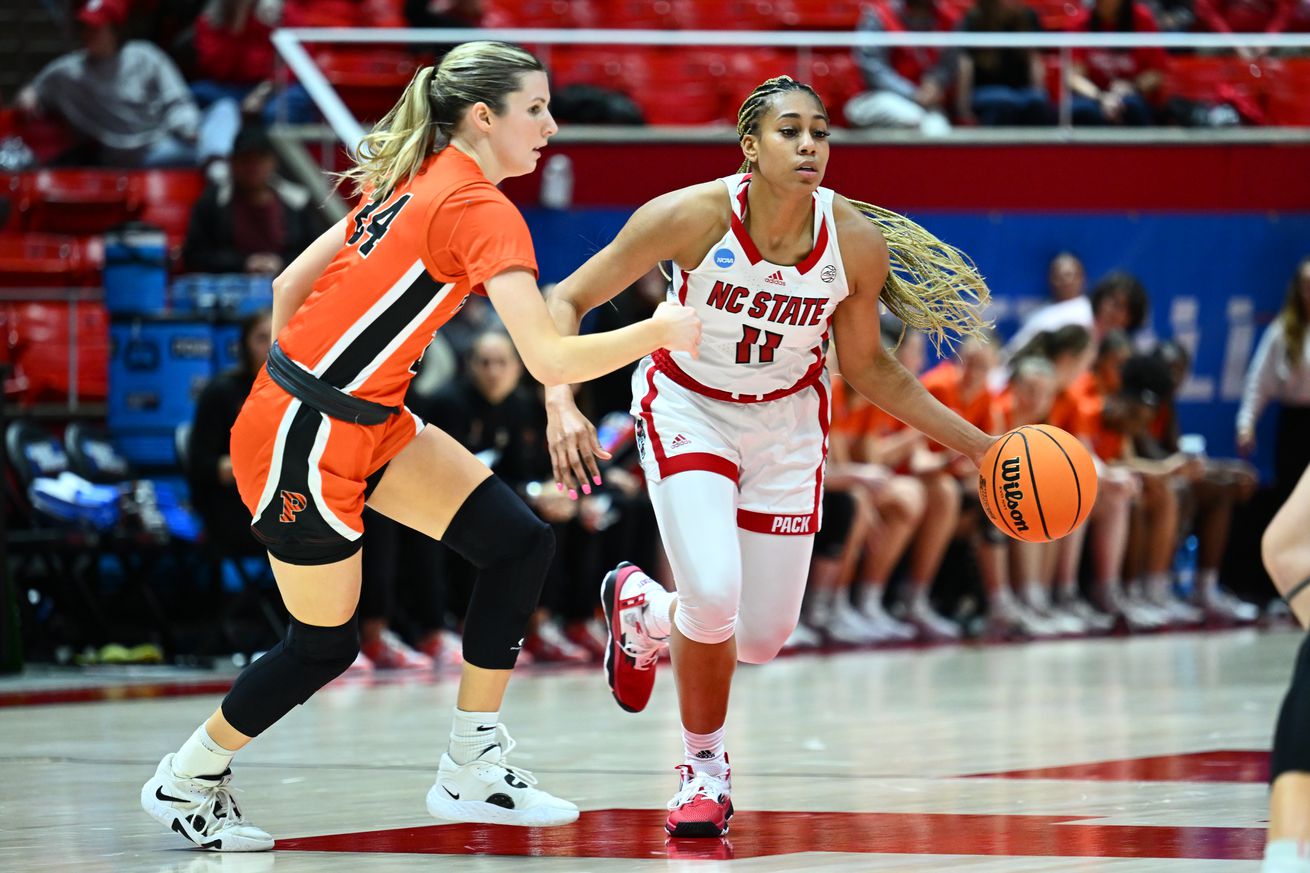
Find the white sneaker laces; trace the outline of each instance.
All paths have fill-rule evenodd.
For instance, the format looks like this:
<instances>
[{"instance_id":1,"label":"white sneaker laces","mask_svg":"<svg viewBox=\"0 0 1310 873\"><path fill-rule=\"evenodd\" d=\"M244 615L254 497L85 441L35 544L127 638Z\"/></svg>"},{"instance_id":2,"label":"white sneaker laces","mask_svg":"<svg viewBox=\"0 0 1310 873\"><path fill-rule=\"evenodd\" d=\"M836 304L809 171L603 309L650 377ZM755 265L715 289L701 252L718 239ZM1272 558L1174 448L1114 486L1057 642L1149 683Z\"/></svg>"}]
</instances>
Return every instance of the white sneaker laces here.
<instances>
[{"instance_id":1,"label":"white sneaker laces","mask_svg":"<svg viewBox=\"0 0 1310 873\"><path fill-rule=\"evenodd\" d=\"M689 782L688 780L668 803L666 808L673 810L689 803L700 796L717 803L722 795L728 793L728 786L726 780L709 775L703 772L697 772Z\"/></svg>"},{"instance_id":2,"label":"white sneaker laces","mask_svg":"<svg viewBox=\"0 0 1310 873\"><path fill-rule=\"evenodd\" d=\"M655 665L663 647L660 642L653 639L645 631L639 620L627 626L632 632L623 634L622 650L635 660L635 670L649 670Z\"/></svg>"},{"instance_id":3,"label":"white sneaker laces","mask_svg":"<svg viewBox=\"0 0 1310 873\"><path fill-rule=\"evenodd\" d=\"M507 764L506 759L516 745L516 741L510 736L504 723L497 723L495 733L495 738L501 750L500 758L495 765L509 772L519 780L529 786L535 786L538 781L534 774L523 768Z\"/></svg>"},{"instance_id":4,"label":"white sneaker laces","mask_svg":"<svg viewBox=\"0 0 1310 873\"><path fill-rule=\"evenodd\" d=\"M191 780L192 784L201 787L208 795L199 805L193 815L200 815L206 823L206 836L228 825L246 823L235 803L234 795L242 790L232 787L229 782L230 777L225 777L216 785L205 781Z\"/></svg>"}]
</instances>

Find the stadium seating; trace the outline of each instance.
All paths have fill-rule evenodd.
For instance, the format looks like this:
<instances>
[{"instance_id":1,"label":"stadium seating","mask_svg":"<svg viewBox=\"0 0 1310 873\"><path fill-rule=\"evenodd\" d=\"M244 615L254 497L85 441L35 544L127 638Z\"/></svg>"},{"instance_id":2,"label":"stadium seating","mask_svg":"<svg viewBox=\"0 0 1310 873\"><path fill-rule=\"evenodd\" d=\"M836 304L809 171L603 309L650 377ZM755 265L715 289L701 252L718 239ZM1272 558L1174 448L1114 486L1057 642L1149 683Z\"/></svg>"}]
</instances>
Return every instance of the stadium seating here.
<instances>
[{"instance_id":1,"label":"stadium seating","mask_svg":"<svg viewBox=\"0 0 1310 873\"><path fill-rule=\"evenodd\" d=\"M361 121L376 121L386 114L395 103L399 94L411 79L418 65L416 60L404 51L389 49L342 48L314 52L314 59L343 101Z\"/></svg>"},{"instance_id":2,"label":"stadium seating","mask_svg":"<svg viewBox=\"0 0 1310 873\"><path fill-rule=\"evenodd\" d=\"M11 177L11 186L22 227L29 231L74 234L89 234L98 233L138 216L142 207L142 183L138 174L116 171L77 169L49 169Z\"/></svg>"}]
</instances>

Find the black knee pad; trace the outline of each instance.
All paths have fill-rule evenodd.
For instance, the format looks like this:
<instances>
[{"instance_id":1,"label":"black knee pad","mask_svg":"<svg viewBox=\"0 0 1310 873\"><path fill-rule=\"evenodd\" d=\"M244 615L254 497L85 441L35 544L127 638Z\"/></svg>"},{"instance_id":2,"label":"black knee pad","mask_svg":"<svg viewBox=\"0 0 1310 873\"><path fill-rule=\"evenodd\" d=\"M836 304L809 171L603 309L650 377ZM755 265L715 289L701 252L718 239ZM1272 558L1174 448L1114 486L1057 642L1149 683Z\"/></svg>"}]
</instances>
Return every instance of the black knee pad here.
<instances>
[{"instance_id":1,"label":"black knee pad","mask_svg":"<svg viewBox=\"0 0 1310 873\"><path fill-rule=\"evenodd\" d=\"M1285 772L1297 772L1310 773L1310 635L1307 635L1299 648L1291 684L1283 703L1277 724L1270 763L1270 784Z\"/></svg>"},{"instance_id":2,"label":"black knee pad","mask_svg":"<svg viewBox=\"0 0 1310 873\"><path fill-rule=\"evenodd\" d=\"M337 627L312 626L300 622L292 617L285 639L247 667L238 677L222 704L223 715L232 726L246 736L256 737L297 705L303 704L318 690L341 674L355 661L360 647L357 618Z\"/></svg>"},{"instance_id":3,"label":"black knee pad","mask_svg":"<svg viewBox=\"0 0 1310 873\"><path fill-rule=\"evenodd\" d=\"M505 483L494 475L475 488L455 515L441 541L474 565L479 571L470 600L464 626L463 651L467 663L488 669L512 669L530 617L539 604L544 579L554 554L554 534Z\"/></svg>"}]
</instances>

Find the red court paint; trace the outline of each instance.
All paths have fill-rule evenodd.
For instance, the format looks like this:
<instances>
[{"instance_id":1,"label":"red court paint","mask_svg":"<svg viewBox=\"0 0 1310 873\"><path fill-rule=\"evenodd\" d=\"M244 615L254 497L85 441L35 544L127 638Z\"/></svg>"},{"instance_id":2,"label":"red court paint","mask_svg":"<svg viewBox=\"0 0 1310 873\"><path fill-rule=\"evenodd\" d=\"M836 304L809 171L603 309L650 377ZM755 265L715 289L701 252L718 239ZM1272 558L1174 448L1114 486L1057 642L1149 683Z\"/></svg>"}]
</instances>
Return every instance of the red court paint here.
<instances>
[{"instance_id":1,"label":"red court paint","mask_svg":"<svg viewBox=\"0 0 1310 873\"><path fill-rule=\"evenodd\" d=\"M846 853L1255 860L1262 857L1265 838L1264 828L1228 828L1097 825L1094 819L1066 816L757 811L738 811L726 840L669 840L663 830L665 810L606 809L583 812L578 822L565 827L540 829L468 824L439 825L277 840L276 850L357 853L518 856L629 859L749 858L821 851Z\"/></svg>"}]
</instances>

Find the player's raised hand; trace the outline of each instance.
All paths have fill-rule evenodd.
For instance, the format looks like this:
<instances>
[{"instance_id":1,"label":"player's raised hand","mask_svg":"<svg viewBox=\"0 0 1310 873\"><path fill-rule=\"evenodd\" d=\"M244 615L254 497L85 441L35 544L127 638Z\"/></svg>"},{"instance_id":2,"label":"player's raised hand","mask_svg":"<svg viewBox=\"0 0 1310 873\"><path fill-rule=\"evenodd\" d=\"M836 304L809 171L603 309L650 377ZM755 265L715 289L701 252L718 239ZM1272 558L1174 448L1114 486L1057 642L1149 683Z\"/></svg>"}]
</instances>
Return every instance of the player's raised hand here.
<instances>
[{"instance_id":1,"label":"player's raised hand","mask_svg":"<svg viewBox=\"0 0 1310 873\"><path fill-rule=\"evenodd\" d=\"M671 351L685 351L697 358L702 329L701 321L693 308L666 300L659 305L651 319L665 331L666 338L662 346Z\"/></svg>"}]
</instances>

